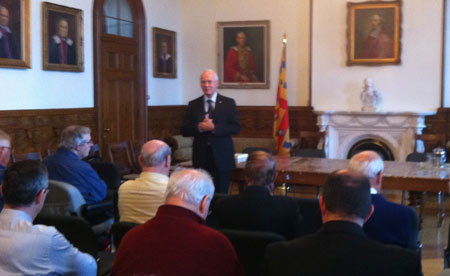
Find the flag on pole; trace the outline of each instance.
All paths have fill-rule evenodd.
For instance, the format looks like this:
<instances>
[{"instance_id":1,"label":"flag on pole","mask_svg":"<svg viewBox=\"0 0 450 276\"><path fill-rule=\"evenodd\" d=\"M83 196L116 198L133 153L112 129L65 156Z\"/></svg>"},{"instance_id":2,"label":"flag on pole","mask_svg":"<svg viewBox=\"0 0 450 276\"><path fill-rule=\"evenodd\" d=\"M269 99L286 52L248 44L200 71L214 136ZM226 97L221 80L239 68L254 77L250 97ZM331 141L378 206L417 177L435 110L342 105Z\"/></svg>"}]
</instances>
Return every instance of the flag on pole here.
<instances>
[{"instance_id":1,"label":"flag on pole","mask_svg":"<svg viewBox=\"0 0 450 276\"><path fill-rule=\"evenodd\" d=\"M275 110L273 131L273 135L276 142L277 151L279 156L289 156L290 154L289 122L288 105L287 92L286 69L286 39L284 36L283 42L283 46L281 63L279 77L277 96Z\"/></svg>"}]
</instances>

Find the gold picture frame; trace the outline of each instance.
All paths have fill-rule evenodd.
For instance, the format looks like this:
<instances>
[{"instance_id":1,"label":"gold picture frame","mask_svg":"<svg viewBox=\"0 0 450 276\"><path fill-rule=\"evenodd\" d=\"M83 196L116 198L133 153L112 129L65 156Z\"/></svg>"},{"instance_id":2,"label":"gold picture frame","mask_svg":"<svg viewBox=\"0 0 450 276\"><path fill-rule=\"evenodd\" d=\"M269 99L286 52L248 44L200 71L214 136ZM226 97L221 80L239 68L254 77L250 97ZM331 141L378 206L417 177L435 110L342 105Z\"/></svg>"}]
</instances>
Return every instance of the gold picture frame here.
<instances>
[{"instance_id":1,"label":"gold picture frame","mask_svg":"<svg viewBox=\"0 0 450 276\"><path fill-rule=\"evenodd\" d=\"M177 61L176 38L176 32L164 29L153 27L153 76L156 78L177 78Z\"/></svg>"},{"instance_id":2,"label":"gold picture frame","mask_svg":"<svg viewBox=\"0 0 450 276\"><path fill-rule=\"evenodd\" d=\"M83 30L83 10L68 7L46 2L42 2L42 62L43 70L60 71L83 72L84 68Z\"/></svg>"},{"instance_id":3,"label":"gold picture frame","mask_svg":"<svg viewBox=\"0 0 450 276\"><path fill-rule=\"evenodd\" d=\"M11 68L31 68L30 55L30 5L29 0L2 0L0 3L0 24L6 27L0 31L0 67Z\"/></svg>"},{"instance_id":4,"label":"gold picture frame","mask_svg":"<svg viewBox=\"0 0 450 276\"><path fill-rule=\"evenodd\" d=\"M269 55L270 51L270 20L261 20L259 21L244 21L222 22L217 22L218 36L218 47L217 51L218 59L219 88L244 89L270 89L270 59Z\"/></svg>"},{"instance_id":5,"label":"gold picture frame","mask_svg":"<svg viewBox=\"0 0 450 276\"><path fill-rule=\"evenodd\" d=\"M368 2L353 3L351 2L347 3L348 12L347 21L348 19L347 34L347 65L375 65L400 64L401 46L401 1L370 1Z\"/></svg>"}]
</instances>

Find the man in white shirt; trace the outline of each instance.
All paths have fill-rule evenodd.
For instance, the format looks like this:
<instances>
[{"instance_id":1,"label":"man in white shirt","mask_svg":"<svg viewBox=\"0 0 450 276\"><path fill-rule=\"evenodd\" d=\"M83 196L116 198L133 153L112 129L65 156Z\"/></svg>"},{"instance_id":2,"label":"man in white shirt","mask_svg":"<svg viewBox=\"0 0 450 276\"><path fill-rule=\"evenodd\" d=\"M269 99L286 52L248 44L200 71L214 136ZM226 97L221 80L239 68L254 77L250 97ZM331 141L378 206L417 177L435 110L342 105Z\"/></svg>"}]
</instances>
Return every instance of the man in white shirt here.
<instances>
[{"instance_id":1,"label":"man in white shirt","mask_svg":"<svg viewBox=\"0 0 450 276\"><path fill-rule=\"evenodd\" d=\"M118 192L119 198L118 204L120 217L120 221L132 222L141 224L154 217L159 206L163 204L166 190L169 178L168 177L170 169L171 159L171 149L167 144L159 140L152 140L143 145L139 158L139 162L142 168L142 172L138 179L127 181L121 185Z\"/></svg>"},{"instance_id":2,"label":"man in white shirt","mask_svg":"<svg viewBox=\"0 0 450 276\"><path fill-rule=\"evenodd\" d=\"M54 228L42 225L33 225L33 220L42 209L48 189L48 174L45 166L38 161L32 160L24 160L16 163L6 170L2 187L5 203L4 208L0 214L0 275L48 275L52 274L63 275L96 275L97 265L93 257L88 254L82 253L70 244L65 237Z\"/></svg>"}]
</instances>

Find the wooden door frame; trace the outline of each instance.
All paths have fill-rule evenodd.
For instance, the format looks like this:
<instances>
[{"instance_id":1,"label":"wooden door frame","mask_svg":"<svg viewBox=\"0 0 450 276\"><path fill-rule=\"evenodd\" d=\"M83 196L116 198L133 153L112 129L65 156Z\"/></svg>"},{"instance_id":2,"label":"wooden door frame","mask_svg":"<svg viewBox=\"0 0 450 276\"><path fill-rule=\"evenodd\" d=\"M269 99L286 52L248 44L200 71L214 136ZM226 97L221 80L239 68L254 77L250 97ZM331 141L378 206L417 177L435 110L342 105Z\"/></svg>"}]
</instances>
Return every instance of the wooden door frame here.
<instances>
[{"instance_id":1,"label":"wooden door frame","mask_svg":"<svg viewBox=\"0 0 450 276\"><path fill-rule=\"evenodd\" d=\"M139 103L141 103L140 112L138 116L142 116L143 120L143 136L145 140L147 140L148 132L148 117L146 70L146 21L144 11L144 7L141 0L127 0L133 13L134 19L134 39L136 39L137 55L136 61L137 65L137 85L138 97L140 97ZM102 120L102 79L102 56L101 52L102 46L102 37L108 37L112 38L116 36L104 34L104 19L103 8L105 0L94 0L93 20L94 22L93 38L94 42L94 105L97 116L97 136L98 142L101 148L105 148L103 137L104 128Z\"/></svg>"}]
</instances>

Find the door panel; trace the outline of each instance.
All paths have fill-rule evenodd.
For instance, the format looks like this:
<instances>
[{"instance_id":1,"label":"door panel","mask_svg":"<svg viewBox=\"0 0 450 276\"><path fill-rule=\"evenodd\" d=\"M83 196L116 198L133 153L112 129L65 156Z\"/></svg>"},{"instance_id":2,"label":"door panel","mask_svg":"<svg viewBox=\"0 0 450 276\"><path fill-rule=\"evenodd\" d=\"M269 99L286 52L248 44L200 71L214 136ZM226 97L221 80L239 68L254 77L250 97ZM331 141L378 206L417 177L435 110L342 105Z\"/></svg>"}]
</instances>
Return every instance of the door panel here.
<instances>
[{"instance_id":1,"label":"door panel","mask_svg":"<svg viewBox=\"0 0 450 276\"><path fill-rule=\"evenodd\" d=\"M99 142L104 153L107 143L136 140L142 140L147 138L147 115L145 57L145 20L143 12L141 0L128 0L135 16L135 34L133 38L117 36L104 33L103 10L104 0L96 0L94 4L95 21L94 28L94 36L95 62L94 66L96 105L98 118Z\"/></svg>"}]
</instances>

